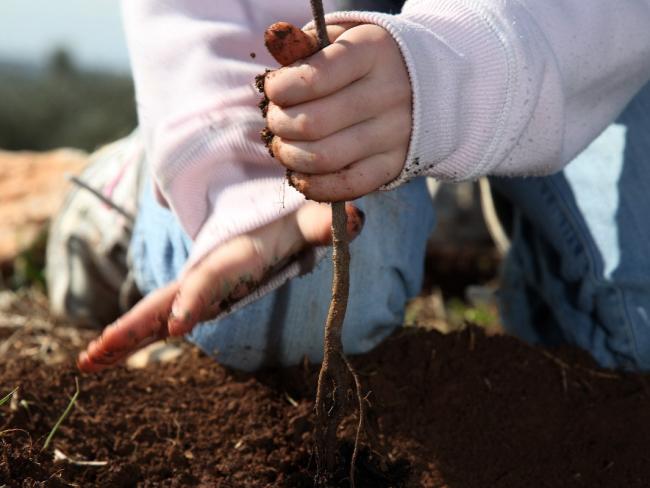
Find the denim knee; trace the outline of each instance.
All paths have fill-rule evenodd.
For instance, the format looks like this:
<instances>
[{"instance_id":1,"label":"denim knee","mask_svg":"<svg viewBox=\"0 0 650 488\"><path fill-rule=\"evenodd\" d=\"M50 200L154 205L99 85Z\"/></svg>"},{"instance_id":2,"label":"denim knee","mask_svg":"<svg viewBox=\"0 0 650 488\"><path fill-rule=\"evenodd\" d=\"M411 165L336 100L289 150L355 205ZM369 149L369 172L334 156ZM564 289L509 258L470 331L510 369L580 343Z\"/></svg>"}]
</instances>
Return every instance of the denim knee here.
<instances>
[{"instance_id":1,"label":"denim knee","mask_svg":"<svg viewBox=\"0 0 650 488\"><path fill-rule=\"evenodd\" d=\"M647 186L650 176L650 87L650 83L634 99L619 118L562 172L548 177L521 179L493 179L493 186L512 204L514 211L512 248L504 267L501 299L503 320L509 330L529 341L550 344L567 342L588 350L602 366L650 371L650 253L646 250L650 239L650 193Z\"/></svg>"},{"instance_id":2,"label":"denim knee","mask_svg":"<svg viewBox=\"0 0 650 488\"><path fill-rule=\"evenodd\" d=\"M377 192L356 201L367 217L362 233L351 245L350 296L343 334L344 349L350 354L366 352L401 325L406 301L420 291L423 274L423 264L427 241L434 224L434 212L424 179L418 179L391 192ZM331 295L331 255L316 265L311 273L294 279L274 292L221 319L200 324L188 335L188 339L223 364L239 369L253 370L263 366L296 364L304 358L317 362L322 359L323 329ZM150 193L144 193L132 248L139 282L147 293L176 277L186 260L191 243L169 211L160 207Z\"/></svg>"}]
</instances>

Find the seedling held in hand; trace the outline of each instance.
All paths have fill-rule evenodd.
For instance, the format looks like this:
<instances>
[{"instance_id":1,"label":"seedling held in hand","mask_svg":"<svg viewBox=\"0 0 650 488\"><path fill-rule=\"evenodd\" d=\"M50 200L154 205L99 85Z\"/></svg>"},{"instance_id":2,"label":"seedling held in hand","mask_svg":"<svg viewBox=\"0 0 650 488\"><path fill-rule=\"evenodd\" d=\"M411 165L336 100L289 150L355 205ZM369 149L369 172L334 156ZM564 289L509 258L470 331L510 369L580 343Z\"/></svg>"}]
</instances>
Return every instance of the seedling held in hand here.
<instances>
[{"instance_id":1,"label":"seedling held in hand","mask_svg":"<svg viewBox=\"0 0 650 488\"><path fill-rule=\"evenodd\" d=\"M354 449L351 462L350 479L353 488L355 478L354 474L360 438L364 428L365 408L365 400L362 395L360 379L343 353L342 332L349 294L349 268L350 258L348 237L346 232L347 220L344 201L331 203L332 213L333 272L332 295L325 327L324 342L324 355L318 381L315 411L316 416L315 429L317 472L317 484L326 485L336 468L338 447L337 438L337 430L344 416L347 397L350 386L350 375L353 379L358 401L359 419ZM310 0L319 42L288 23L276 23L268 29L265 36L266 46L277 61L282 65L286 65L311 55L329 45L321 0ZM269 149L274 135L266 128L261 135ZM265 100L259 105L264 115L269 101ZM257 80L257 87L263 90L263 76ZM291 183L291 175L289 171L287 177Z\"/></svg>"}]
</instances>

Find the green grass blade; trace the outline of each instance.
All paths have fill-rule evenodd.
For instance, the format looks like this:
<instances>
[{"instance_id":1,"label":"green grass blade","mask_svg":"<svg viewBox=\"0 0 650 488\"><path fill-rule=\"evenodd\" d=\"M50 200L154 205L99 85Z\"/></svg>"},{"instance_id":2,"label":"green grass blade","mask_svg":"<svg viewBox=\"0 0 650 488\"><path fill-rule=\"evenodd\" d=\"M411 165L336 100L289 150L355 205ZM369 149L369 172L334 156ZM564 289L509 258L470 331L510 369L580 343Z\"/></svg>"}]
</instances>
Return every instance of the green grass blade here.
<instances>
[{"instance_id":1,"label":"green grass blade","mask_svg":"<svg viewBox=\"0 0 650 488\"><path fill-rule=\"evenodd\" d=\"M55 434L62 423L68 415L72 409L80 393L78 379L75 377L76 390L64 412L59 418L53 427L48 436L43 446L43 450L46 450L49 446Z\"/></svg>"},{"instance_id":2,"label":"green grass blade","mask_svg":"<svg viewBox=\"0 0 650 488\"><path fill-rule=\"evenodd\" d=\"M16 387L16 388L1 399L0 400L0 407L2 406L10 400L12 396L16 393L19 388L20 387Z\"/></svg>"}]
</instances>

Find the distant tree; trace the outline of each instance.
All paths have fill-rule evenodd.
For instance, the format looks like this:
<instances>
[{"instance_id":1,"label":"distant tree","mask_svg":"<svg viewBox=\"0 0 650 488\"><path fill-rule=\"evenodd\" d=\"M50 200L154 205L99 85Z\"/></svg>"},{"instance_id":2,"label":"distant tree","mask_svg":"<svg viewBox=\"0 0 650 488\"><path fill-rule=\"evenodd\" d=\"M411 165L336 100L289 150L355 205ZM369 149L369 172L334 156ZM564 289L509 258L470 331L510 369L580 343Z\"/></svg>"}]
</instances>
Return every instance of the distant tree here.
<instances>
[{"instance_id":1,"label":"distant tree","mask_svg":"<svg viewBox=\"0 0 650 488\"><path fill-rule=\"evenodd\" d=\"M56 76L68 77L75 74L77 70L72 56L66 48L62 47L57 47L50 56L48 63L48 68L50 73Z\"/></svg>"},{"instance_id":2,"label":"distant tree","mask_svg":"<svg viewBox=\"0 0 650 488\"><path fill-rule=\"evenodd\" d=\"M51 55L46 71L21 70L3 70L0 61L0 148L10 150L45 150L63 146L80 148L89 151L129 133L136 126L134 95L132 81L129 76L97 71L87 71L77 67L65 50L60 49Z\"/></svg>"}]
</instances>

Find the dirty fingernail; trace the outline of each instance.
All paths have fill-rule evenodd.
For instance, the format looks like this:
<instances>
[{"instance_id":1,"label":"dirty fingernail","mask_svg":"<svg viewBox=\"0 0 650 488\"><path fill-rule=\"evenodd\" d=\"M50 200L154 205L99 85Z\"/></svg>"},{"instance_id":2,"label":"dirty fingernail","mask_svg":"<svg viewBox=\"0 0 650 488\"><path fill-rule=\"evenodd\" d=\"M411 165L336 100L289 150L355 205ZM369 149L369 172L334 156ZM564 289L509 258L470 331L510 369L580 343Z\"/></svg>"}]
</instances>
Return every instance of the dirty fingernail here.
<instances>
[{"instance_id":1,"label":"dirty fingernail","mask_svg":"<svg viewBox=\"0 0 650 488\"><path fill-rule=\"evenodd\" d=\"M182 312L181 307L179 301L179 297L176 297L173 302L171 308L170 318L175 320L179 320L182 316Z\"/></svg>"},{"instance_id":2,"label":"dirty fingernail","mask_svg":"<svg viewBox=\"0 0 650 488\"><path fill-rule=\"evenodd\" d=\"M84 351L79 354L77 358L76 365L77 363L77 368L82 371L85 372L89 369L90 363L88 354Z\"/></svg>"},{"instance_id":3,"label":"dirty fingernail","mask_svg":"<svg viewBox=\"0 0 650 488\"><path fill-rule=\"evenodd\" d=\"M265 146L268 150L271 157L274 157L274 155L272 147L272 143L274 136L273 132L267 127L260 132L260 135L261 139Z\"/></svg>"},{"instance_id":4,"label":"dirty fingernail","mask_svg":"<svg viewBox=\"0 0 650 488\"><path fill-rule=\"evenodd\" d=\"M347 214L348 214L347 231L350 236L355 237L361 232L365 224L365 213L361 209L349 204Z\"/></svg>"},{"instance_id":5,"label":"dirty fingernail","mask_svg":"<svg viewBox=\"0 0 650 488\"><path fill-rule=\"evenodd\" d=\"M279 155L278 147L281 142L280 138L279 137L274 135L272 138L268 147L269 151L275 156ZM278 158L276 158L281 163L282 165L282 161Z\"/></svg>"},{"instance_id":6,"label":"dirty fingernail","mask_svg":"<svg viewBox=\"0 0 650 488\"><path fill-rule=\"evenodd\" d=\"M191 312L187 310L183 310L175 301L168 319L168 326L166 331L165 329L165 337L172 336L181 336L188 332L191 328L193 317Z\"/></svg>"}]
</instances>

